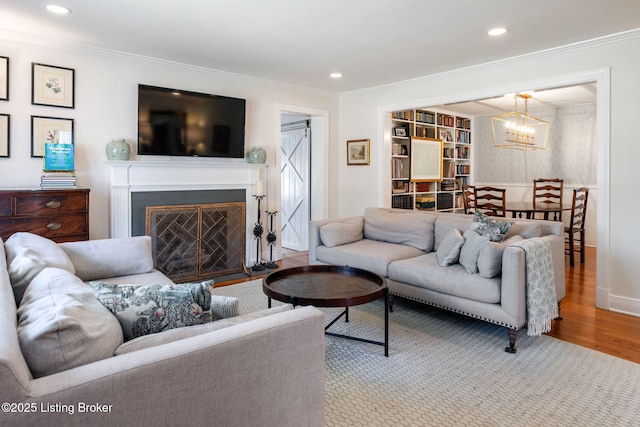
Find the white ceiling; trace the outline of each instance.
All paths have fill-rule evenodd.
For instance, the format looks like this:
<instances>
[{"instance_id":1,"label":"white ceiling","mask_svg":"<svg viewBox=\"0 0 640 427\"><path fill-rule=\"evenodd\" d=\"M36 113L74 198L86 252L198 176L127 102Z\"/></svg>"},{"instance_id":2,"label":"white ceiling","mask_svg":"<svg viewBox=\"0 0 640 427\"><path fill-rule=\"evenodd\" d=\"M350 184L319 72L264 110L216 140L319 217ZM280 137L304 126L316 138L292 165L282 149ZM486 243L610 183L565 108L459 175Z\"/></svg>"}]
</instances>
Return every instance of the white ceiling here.
<instances>
[{"instance_id":1,"label":"white ceiling","mask_svg":"<svg viewBox=\"0 0 640 427\"><path fill-rule=\"evenodd\" d=\"M640 24L640 0L629 0L328 0L316 1L294 0L69 0L50 0L71 8L72 14L64 16L53 15L44 9L47 0L0 0L0 30L6 35L14 34L45 37L49 41L114 50L333 92L342 92L377 86L543 50L639 28ZM485 33L494 26L506 26L510 31L502 38L492 38ZM329 78L329 72L340 71L345 75L340 81Z\"/></svg>"}]
</instances>

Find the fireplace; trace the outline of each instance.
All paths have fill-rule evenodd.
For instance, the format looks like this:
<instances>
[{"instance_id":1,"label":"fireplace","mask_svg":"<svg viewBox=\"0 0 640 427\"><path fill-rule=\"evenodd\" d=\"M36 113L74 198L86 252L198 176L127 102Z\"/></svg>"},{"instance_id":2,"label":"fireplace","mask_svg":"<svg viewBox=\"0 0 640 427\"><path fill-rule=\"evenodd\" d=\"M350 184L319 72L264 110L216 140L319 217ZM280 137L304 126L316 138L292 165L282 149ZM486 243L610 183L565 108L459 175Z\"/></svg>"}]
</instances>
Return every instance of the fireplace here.
<instances>
[{"instance_id":1,"label":"fireplace","mask_svg":"<svg viewBox=\"0 0 640 427\"><path fill-rule=\"evenodd\" d=\"M108 161L111 171L111 204L110 237L124 237L149 234L147 227L147 209L155 207L160 209L153 212L157 220L165 213L167 222L175 213L168 212L175 208L204 207L204 211L191 210L189 215L176 220L175 226L191 215L189 219L195 223L202 222L202 215L212 214L212 218L205 219L205 232L219 235L220 229L207 230L207 221L218 222L224 232L232 230L236 233L234 238L219 238L214 248L200 248L205 251L205 262L195 263L209 275L226 274L226 269L239 269L238 265L252 265L256 257L256 248L250 228L255 221L254 216L258 206L253 195L257 180L268 180L268 166L245 163L215 163L191 159L184 160L152 161ZM172 271L180 281L191 280L192 267L181 269L196 259L188 251L181 254L176 252L177 257L172 260L170 254L182 237L173 236L177 239L168 244L162 240L160 246L156 237L156 249L160 248L170 255L154 255L158 267ZM224 214L208 212L216 204L242 206ZM230 253L237 259L224 268L220 263L222 259L227 259ZM242 216L242 221L233 223L226 221L238 216ZM171 240L172 230L161 239ZM228 254L222 255L220 247L227 248ZM201 244L195 232L195 243ZM206 240L210 241L211 234L207 234ZM189 234L183 230L181 234Z\"/></svg>"}]
</instances>

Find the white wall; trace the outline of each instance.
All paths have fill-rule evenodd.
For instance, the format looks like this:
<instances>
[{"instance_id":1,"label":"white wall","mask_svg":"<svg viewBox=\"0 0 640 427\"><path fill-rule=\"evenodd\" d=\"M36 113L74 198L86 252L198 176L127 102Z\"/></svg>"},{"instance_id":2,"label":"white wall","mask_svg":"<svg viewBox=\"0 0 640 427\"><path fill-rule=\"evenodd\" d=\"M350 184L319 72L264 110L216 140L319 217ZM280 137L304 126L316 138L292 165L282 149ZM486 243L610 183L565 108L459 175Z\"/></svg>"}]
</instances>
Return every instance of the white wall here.
<instances>
[{"instance_id":1,"label":"white wall","mask_svg":"<svg viewBox=\"0 0 640 427\"><path fill-rule=\"evenodd\" d=\"M254 145L262 145L267 152L267 164L275 166L279 118L278 103L326 112L332 123L337 123L338 94L313 90L195 67L146 58L74 46L58 46L45 40L29 39L3 32L0 36L0 55L10 57L10 98L8 102L0 101L0 113L11 114L11 158L0 158L0 187L39 187L43 159L30 158L30 115L71 118L75 120L76 165L79 186L90 187L90 239L109 238L109 170L106 161L105 144L115 137L124 137L134 149L137 138L137 87L139 83L243 98L247 99L246 152ZM31 62L35 62L76 69L75 109L35 106L31 105ZM279 166L269 168L271 174L269 194L279 194ZM337 138L337 125L329 128L327 140ZM231 162L244 160L219 159L210 161L213 168L217 162ZM270 202L279 204L279 199Z\"/></svg>"},{"instance_id":2,"label":"white wall","mask_svg":"<svg viewBox=\"0 0 640 427\"><path fill-rule=\"evenodd\" d=\"M640 211L640 201L634 196L640 172L636 162L640 155L640 145L637 140L638 94L640 90L640 55L640 32L636 31L591 42L455 71L371 89L340 94L340 131L338 143L340 184L336 200L340 216L359 215L365 206L381 206L388 203L385 191L389 174L388 157L390 150L389 136L384 134L384 111L479 99L516 91L556 86L561 80L567 84L588 81L593 75L604 76L598 80L598 215L597 233L598 237L597 294L598 306L640 315L640 266L637 255L638 234L633 226ZM371 138L372 163L370 167L347 166L343 151L347 139Z\"/></svg>"}]
</instances>

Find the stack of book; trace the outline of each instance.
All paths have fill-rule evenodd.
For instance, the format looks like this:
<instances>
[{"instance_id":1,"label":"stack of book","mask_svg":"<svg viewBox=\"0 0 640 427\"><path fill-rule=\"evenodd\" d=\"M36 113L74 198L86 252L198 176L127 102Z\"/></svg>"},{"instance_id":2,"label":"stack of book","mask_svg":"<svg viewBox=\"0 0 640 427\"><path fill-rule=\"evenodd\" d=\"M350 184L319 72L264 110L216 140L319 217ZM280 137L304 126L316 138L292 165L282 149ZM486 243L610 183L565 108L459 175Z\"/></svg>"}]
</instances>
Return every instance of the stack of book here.
<instances>
[{"instance_id":1,"label":"stack of book","mask_svg":"<svg viewBox=\"0 0 640 427\"><path fill-rule=\"evenodd\" d=\"M76 176L74 171L60 172L43 170L41 178L41 188L72 188L76 186Z\"/></svg>"},{"instance_id":2,"label":"stack of book","mask_svg":"<svg viewBox=\"0 0 640 427\"><path fill-rule=\"evenodd\" d=\"M76 186L76 177L74 165L74 145L69 143L45 143L44 166L41 178L41 188L72 188Z\"/></svg>"}]
</instances>

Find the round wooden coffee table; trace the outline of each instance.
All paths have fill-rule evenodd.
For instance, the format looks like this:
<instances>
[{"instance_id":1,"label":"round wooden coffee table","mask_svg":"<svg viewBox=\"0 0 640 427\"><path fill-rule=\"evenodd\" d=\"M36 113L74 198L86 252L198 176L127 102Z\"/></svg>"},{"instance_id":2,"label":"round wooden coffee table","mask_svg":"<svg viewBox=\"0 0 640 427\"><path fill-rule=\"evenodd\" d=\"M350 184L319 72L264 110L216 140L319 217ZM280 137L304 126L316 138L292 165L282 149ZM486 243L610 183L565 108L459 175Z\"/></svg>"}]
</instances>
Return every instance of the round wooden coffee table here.
<instances>
[{"instance_id":1,"label":"round wooden coffee table","mask_svg":"<svg viewBox=\"0 0 640 427\"><path fill-rule=\"evenodd\" d=\"M263 279L263 291L269 299L269 308L273 299L295 305L312 305L318 307L345 307L344 311L325 327L325 334L383 346L388 357L388 321L389 311L388 290L385 280L381 276L365 270L344 266L322 265L313 265L285 269L271 273ZM384 342L374 341L357 337L333 333L326 331L338 320L344 316L347 323L349 319L349 307L374 301L384 296Z\"/></svg>"}]
</instances>

